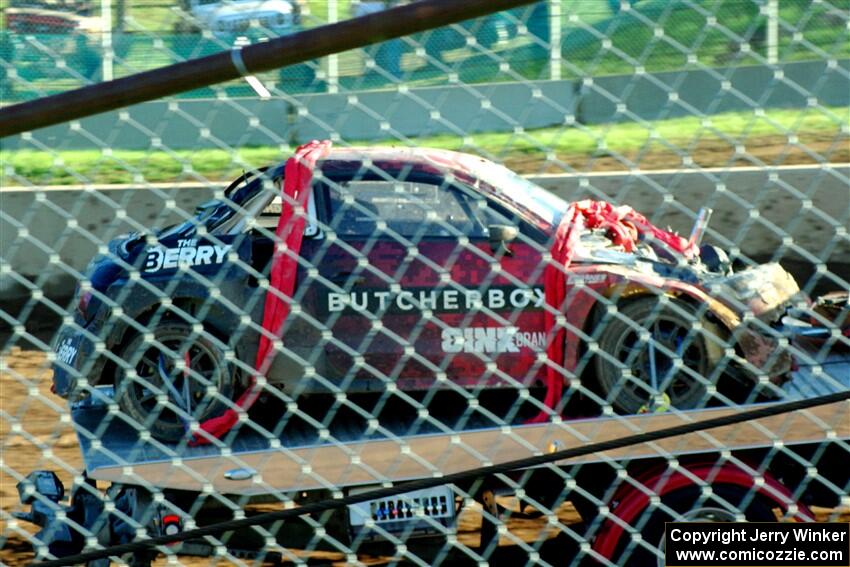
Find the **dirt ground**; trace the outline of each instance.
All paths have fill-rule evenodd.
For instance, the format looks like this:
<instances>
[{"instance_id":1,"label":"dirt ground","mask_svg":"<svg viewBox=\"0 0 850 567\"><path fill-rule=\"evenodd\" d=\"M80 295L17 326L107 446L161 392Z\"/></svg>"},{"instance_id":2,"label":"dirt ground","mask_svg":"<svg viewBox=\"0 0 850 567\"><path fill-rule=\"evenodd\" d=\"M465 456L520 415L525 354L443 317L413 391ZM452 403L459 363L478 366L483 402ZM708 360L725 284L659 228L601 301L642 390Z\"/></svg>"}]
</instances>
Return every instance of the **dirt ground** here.
<instances>
[{"instance_id":1,"label":"dirt ground","mask_svg":"<svg viewBox=\"0 0 850 567\"><path fill-rule=\"evenodd\" d=\"M0 563L14 567L26 565L34 558L26 536L34 531L28 524L9 521L9 513L22 510L19 504L15 485L22 475L34 469L51 469L57 472L67 487L83 469L76 438L69 421L63 419L64 401L50 393L51 372L44 352L24 351L16 347L10 350L0 361L0 449L2 453L0 464L0 506L3 514L0 523ZM506 550L506 563L517 564L527 562L527 554L516 544L518 539L529 543L557 536L557 526L548 526L545 520L513 519L506 522L510 535L501 535L499 551ZM459 543L474 549L478 544L481 517L476 507L464 510L459 520L457 538ZM311 564L346 564L346 558L342 553L318 552L305 555ZM581 520L569 504L561 507L558 512L560 522L567 526ZM212 564L229 565L231 561L180 557L180 563L191 567ZM360 555L359 560L368 565L386 564L392 560L388 555ZM821 521L830 520L850 521L850 510L836 517L831 510L816 510ZM550 548L557 545L556 538L546 541ZM163 558L157 561L158 565L170 564ZM504 505L511 506L511 502L505 500Z\"/></svg>"},{"instance_id":2,"label":"dirt ground","mask_svg":"<svg viewBox=\"0 0 850 567\"><path fill-rule=\"evenodd\" d=\"M0 508L4 512L0 525L0 562L11 567L28 565L35 557L26 536L36 530L28 524L8 521L8 512L22 511L15 485L28 472L37 469L50 469L56 471L65 485L70 487L74 477L84 469L70 421L62 421L65 401L50 392L51 372L44 352L25 351L15 347L3 358L0 367L0 448L2 455L0 466ZM481 517L477 507L463 511L458 523L458 542L472 548L478 546ZM540 538L543 531L548 531L552 537L557 529L539 520L511 519L508 525L510 532L524 541L532 542ZM343 553L315 552L307 555L311 563L346 564L346 558ZM566 525L578 522L580 518L571 506L565 505L559 511L559 520ZM380 565L390 561L391 557L363 555L361 561L370 565ZM188 566L210 565L210 559L181 557L181 563ZM502 536L501 545L516 543L507 536ZM216 564L229 565L230 561L220 560ZM168 562L164 558L157 561L158 566Z\"/></svg>"},{"instance_id":3,"label":"dirt ground","mask_svg":"<svg viewBox=\"0 0 850 567\"><path fill-rule=\"evenodd\" d=\"M775 166L817 164L825 160L836 164L850 162L850 137L833 133L807 133L801 135L796 145L790 145L786 136L755 136L746 140L745 153L738 154L734 145L721 140L713 139L701 140L688 147L679 146L675 152L658 141L637 150L621 152L622 159L603 153L589 156L584 152L560 153L556 156L559 163L546 162L544 153L538 151L531 153L509 152L500 156L506 166L520 173L564 173L564 164L577 171L588 172L622 171L630 167L624 158L646 171L687 167L735 167L761 165ZM682 163L684 151L692 162Z\"/></svg>"}]
</instances>

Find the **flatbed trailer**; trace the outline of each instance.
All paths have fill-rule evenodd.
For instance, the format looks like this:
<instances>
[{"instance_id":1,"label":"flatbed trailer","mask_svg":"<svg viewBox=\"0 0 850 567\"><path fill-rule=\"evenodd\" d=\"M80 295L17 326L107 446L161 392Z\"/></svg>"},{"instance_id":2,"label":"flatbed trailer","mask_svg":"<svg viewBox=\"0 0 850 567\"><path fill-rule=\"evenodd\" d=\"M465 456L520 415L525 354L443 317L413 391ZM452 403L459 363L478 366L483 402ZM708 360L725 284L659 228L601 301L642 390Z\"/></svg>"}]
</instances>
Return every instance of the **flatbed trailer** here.
<instances>
[{"instance_id":1,"label":"flatbed trailer","mask_svg":"<svg viewBox=\"0 0 850 567\"><path fill-rule=\"evenodd\" d=\"M81 535L73 530L53 530L60 507L84 528L96 532L102 546L124 543L136 536L115 526L115 521L92 523L103 511L119 510L154 537L240 517L259 502L290 506L412 480L441 476L726 416L777 402L623 416L614 414L529 424L518 414L512 423L499 424L487 408L476 408L458 416L383 411L379 417L338 413L323 422L321 409L294 417L296 408L288 406L287 426L263 432L249 421L236 429L226 441L207 446L165 445L125 423L106 387L71 410L85 465L85 482L73 488L69 506L44 504L45 498L29 499L40 503L42 532L53 555L81 549ZM744 505L760 499L787 518L812 520L808 505L850 506L850 401L845 400L807 409L593 454L513 473L518 483L490 477L464 486L442 487L341 509L333 521L319 519L338 541L361 542L404 533L404 537L444 535L451 530L464 497L476 497L490 514L482 526L482 549L497 537L494 523L500 512L493 495L509 492L549 511L569 500L583 518L577 533L592 545L595 559L617 562L632 534L622 525L654 506L650 493L677 510L693 488L704 482L724 498L743 498ZM785 401L850 390L850 355L828 357L816 370L802 368L784 388ZM250 557L262 553L266 540L245 530L227 540L228 553ZM314 523L277 532L278 546L298 548L313 540ZM184 542L175 552L202 555L222 552L204 540ZM64 491L43 490L32 473L28 479L48 501ZM137 554L135 562L145 565L156 554ZM600 506L608 506L608 518L598 518ZM96 487L109 484L103 499Z\"/></svg>"}]
</instances>

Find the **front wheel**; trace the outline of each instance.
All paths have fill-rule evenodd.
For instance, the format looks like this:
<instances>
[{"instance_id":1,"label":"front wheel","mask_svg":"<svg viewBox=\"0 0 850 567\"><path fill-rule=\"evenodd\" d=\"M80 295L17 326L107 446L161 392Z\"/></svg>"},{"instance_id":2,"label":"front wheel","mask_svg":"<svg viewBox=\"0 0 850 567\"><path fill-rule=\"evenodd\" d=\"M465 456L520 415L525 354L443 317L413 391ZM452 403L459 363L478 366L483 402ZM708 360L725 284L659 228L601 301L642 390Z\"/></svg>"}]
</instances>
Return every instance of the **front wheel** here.
<instances>
[{"instance_id":1,"label":"front wheel","mask_svg":"<svg viewBox=\"0 0 850 567\"><path fill-rule=\"evenodd\" d=\"M153 330L153 341L148 342L141 333L132 338L119 353L131 370L120 371L116 379L116 399L121 408L160 441L178 442L187 432L190 421L202 421L221 414L227 407L225 401L233 398L235 386L234 373L217 341L206 331L197 331L189 324L164 321Z\"/></svg>"},{"instance_id":2,"label":"front wheel","mask_svg":"<svg viewBox=\"0 0 850 567\"><path fill-rule=\"evenodd\" d=\"M691 409L705 402L708 382L716 382L715 372L718 361L722 358L721 329L701 315L689 303L670 297L645 297L630 301L620 306L618 312L604 328L597 342L601 352L595 357L598 384L604 397L621 413L634 414L650 407L655 399L665 395L671 406L681 409Z\"/></svg>"}]
</instances>

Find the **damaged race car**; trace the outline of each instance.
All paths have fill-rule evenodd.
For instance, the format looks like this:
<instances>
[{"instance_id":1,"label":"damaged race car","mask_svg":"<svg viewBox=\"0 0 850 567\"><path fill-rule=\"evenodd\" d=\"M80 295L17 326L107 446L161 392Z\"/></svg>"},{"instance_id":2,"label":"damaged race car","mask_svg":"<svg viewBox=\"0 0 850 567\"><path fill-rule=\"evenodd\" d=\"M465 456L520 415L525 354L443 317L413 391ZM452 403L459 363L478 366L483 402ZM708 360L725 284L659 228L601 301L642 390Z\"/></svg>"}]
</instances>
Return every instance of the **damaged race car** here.
<instances>
[{"instance_id":1,"label":"damaged race car","mask_svg":"<svg viewBox=\"0 0 850 567\"><path fill-rule=\"evenodd\" d=\"M274 388L294 400L302 396L344 392L514 389L542 397L537 422L560 414L580 383L583 396L627 414L669 405L684 409L718 403L753 401L773 396L794 365L778 325L789 308L807 302L792 277L776 263L736 270L721 249L699 245L709 217L703 210L689 239L660 229L631 209L594 201L568 203L508 169L479 157L441 150L382 148L331 148L329 141L301 147L285 164L243 174L225 190L222 198L200 205L193 218L165 229L127 235L109 242L109 255L94 257L78 292L75 320L61 329L56 344L54 387L57 394L74 399L91 394L96 386L111 384L121 409L162 441L178 441L190 432L222 436L263 391Z\"/></svg>"}]
</instances>

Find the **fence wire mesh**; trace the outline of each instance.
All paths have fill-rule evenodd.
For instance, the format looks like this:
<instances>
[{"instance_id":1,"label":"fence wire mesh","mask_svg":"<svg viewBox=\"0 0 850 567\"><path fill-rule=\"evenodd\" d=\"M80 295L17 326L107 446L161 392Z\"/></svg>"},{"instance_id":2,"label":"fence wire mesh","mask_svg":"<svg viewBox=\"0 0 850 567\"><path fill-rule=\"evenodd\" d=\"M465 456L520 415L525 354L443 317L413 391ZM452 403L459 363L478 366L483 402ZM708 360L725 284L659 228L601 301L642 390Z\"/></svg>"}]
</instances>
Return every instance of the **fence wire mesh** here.
<instances>
[{"instance_id":1,"label":"fence wire mesh","mask_svg":"<svg viewBox=\"0 0 850 567\"><path fill-rule=\"evenodd\" d=\"M618 1L552 0L182 95L3 139L0 223L0 389L0 561L12 566L116 545L391 486L743 411L751 407L850 390L850 4L844 0ZM850 521L850 407L846 402L420 491L165 546L111 560L145 566L159 555L180 564L321 563L663 565L665 521ZM0 44L2 104L19 102L388 8L393 2L301 1L12 2L4 6Z\"/></svg>"}]
</instances>

